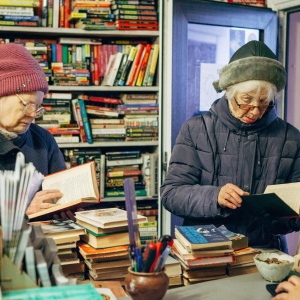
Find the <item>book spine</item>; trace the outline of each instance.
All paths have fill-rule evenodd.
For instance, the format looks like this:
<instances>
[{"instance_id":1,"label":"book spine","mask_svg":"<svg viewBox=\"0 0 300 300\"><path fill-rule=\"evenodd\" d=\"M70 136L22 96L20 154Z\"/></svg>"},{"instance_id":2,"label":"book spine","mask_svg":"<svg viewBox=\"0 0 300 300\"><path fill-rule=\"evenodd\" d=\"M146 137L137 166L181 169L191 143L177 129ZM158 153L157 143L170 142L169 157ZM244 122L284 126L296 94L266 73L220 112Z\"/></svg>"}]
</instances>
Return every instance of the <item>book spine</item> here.
<instances>
[{"instance_id":1,"label":"book spine","mask_svg":"<svg viewBox=\"0 0 300 300\"><path fill-rule=\"evenodd\" d=\"M148 60L147 66L145 72L144 78L143 80L143 84L141 85L146 86L147 86L147 82L149 77L150 68L153 57L154 52L154 48L152 46L151 49Z\"/></svg>"},{"instance_id":2,"label":"book spine","mask_svg":"<svg viewBox=\"0 0 300 300\"><path fill-rule=\"evenodd\" d=\"M154 47L153 58L152 58L150 67L149 72L149 76L147 82L147 86L152 86L153 84L156 68L158 60L159 49L159 45L158 44L154 44L153 47Z\"/></svg>"},{"instance_id":3,"label":"book spine","mask_svg":"<svg viewBox=\"0 0 300 300\"><path fill-rule=\"evenodd\" d=\"M145 48L145 54L144 54L140 69L138 75L135 86L142 86L143 80L147 66L148 61L152 45L151 44L147 44Z\"/></svg>"},{"instance_id":4,"label":"book spine","mask_svg":"<svg viewBox=\"0 0 300 300\"><path fill-rule=\"evenodd\" d=\"M132 47L128 56L128 58L125 66L120 79L118 83L118 86L124 86L129 73L135 56L137 51L137 46L132 46Z\"/></svg>"},{"instance_id":5,"label":"book spine","mask_svg":"<svg viewBox=\"0 0 300 300\"><path fill-rule=\"evenodd\" d=\"M106 171L106 167L105 162L106 164L106 158L105 154L101 154L100 167L100 197L103 198L104 198L105 192L105 185Z\"/></svg>"},{"instance_id":6,"label":"book spine","mask_svg":"<svg viewBox=\"0 0 300 300\"><path fill-rule=\"evenodd\" d=\"M134 81L135 74L137 71L138 66L140 62L145 45L141 44L139 44L138 46L137 44L137 49L136 54L132 63L132 66L128 75L128 77L126 81L126 86L132 86Z\"/></svg>"},{"instance_id":7,"label":"book spine","mask_svg":"<svg viewBox=\"0 0 300 300\"><path fill-rule=\"evenodd\" d=\"M84 101L80 99L78 99L78 103L80 108L80 111L84 128L88 144L89 143L93 143L93 140L91 128L89 123L88 116L86 110Z\"/></svg>"}]
</instances>

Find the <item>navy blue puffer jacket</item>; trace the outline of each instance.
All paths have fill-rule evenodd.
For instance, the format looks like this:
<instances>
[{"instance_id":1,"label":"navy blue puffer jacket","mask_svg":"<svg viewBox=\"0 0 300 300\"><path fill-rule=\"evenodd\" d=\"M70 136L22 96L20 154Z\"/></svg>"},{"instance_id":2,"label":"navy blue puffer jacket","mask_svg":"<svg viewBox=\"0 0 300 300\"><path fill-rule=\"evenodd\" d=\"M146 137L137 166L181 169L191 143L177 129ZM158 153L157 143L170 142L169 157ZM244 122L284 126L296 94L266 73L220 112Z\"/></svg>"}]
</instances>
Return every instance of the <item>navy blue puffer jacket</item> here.
<instances>
[{"instance_id":1,"label":"navy blue puffer jacket","mask_svg":"<svg viewBox=\"0 0 300 300\"><path fill-rule=\"evenodd\" d=\"M272 246L272 237L276 234L283 234L294 230L293 224L288 221L272 226L272 222L267 222L268 217L258 219L242 207L236 210L220 208L217 203L217 199L220 188L227 183L233 183L251 194L263 193L267 185L300 181L300 133L296 128L276 116L275 108L271 109L265 113L261 119L252 124L246 124L233 117L229 111L227 99L223 97L214 102L210 111L189 119L182 127L173 149L167 174L161 188L161 200L165 208L174 214L183 217L185 225L198 224L214 224L218 226L223 224L230 230L247 235L249 239L249 245L256 246Z\"/></svg>"}]
</instances>

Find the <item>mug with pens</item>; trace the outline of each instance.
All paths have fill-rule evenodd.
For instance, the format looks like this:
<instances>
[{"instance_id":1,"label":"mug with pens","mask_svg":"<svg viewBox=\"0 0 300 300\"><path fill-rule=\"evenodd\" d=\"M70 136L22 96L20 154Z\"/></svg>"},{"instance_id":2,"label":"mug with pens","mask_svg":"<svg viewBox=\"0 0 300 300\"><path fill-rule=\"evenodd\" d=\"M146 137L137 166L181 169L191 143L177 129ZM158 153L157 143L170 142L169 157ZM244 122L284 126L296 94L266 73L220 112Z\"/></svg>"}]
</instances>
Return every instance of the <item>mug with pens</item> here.
<instances>
[{"instance_id":1,"label":"mug with pens","mask_svg":"<svg viewBox=\"0 0 300 300\"><path fill-rule=\"evenodd\" d=\"M124 185L125 201L127 213L128 223L129 240L130 244L129 249L129 253L131 264L131 268L136 272L158 272L162 270L164 266L168 256L170 252L170 248L173 244L173 240L171 236L167 235L162 236L157 242L149 242L144 249L141 246L137 218L137 212L135 194L134 182L132 178L126 178L124 181Z\"/></svg>"},{"instance_id":2,"label":"mug with pens","mask_svg":"<svg viewBox=\"0 0 300 300\"><path fill-rule=\"evenodd\" d=\"M133 300L160 300L164 297L169 285L169 279L164 270L164 266L174 239L167 235L163 236L156 242L149 242L145 247L141 247L140 236L137 220L137 212L135 194L134 182L132 178L126 178L124 181L124 189L128 223L129 241L129 254L131 265L128 269L128 273L125 278L125 289Z\"/></svg>"}]
</instances>

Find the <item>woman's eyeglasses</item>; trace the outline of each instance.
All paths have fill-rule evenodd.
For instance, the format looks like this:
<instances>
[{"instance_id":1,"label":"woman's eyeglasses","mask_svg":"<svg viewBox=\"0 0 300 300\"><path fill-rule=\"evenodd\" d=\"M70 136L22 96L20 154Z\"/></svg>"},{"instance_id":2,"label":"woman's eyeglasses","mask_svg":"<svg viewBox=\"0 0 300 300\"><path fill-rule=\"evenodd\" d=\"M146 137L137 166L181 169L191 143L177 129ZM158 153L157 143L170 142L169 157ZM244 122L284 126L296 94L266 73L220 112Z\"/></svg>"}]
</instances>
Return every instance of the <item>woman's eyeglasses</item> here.
<instances>
[{"instance_id":1,"label":"woman's eyeglasses","mask_svg":"<svg viewBox=\"0 0 300 300\"><path fill-rule=\"evenodd\" d=\"M258 108L260 110L266 110L266 109L274 107L276 105L269 104L256 106L245 104L239 104L234 96L234 101L235 99L236 104L240 109L245 110L253 110L254 108Z\"/></svg>"},{"instance_id":2,"label":"woman's eyeglasses","mask_svg":"<svg viewBox=\"0 0 300 300\"><path fill-rule=\"evenodd\" d=\"M28 116L32 116L32 114L35 114L35 118L38 118L42 116L45 112L45 108L42 106L41 106L37 108L36 104L31 103L27 103L25 100L20 97L20 95L16 94L16 95L21 101L24 106L24 110L23 111L24 115Z\"/></svg>"}]
</instances>

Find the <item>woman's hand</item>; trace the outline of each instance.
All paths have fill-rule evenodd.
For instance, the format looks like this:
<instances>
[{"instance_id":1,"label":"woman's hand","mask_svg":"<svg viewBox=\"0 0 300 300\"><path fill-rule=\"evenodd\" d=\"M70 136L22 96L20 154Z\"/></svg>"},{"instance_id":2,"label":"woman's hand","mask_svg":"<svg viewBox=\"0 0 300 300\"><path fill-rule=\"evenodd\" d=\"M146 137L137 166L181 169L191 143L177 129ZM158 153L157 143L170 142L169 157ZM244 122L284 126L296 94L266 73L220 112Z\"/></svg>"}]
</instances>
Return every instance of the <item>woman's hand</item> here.
<instances>
[{"instance_id":1,"label":"woman's hand","mask_svg":"<svg viewBox=\"0 0 300 300\"><path fill-rule=\"evenodd\" d=\"M300 298L300 279L298 276L292 275L288 280L288 281L281 282L276 289L276 293L281 293L272 298L272 300L299 300Z\"/></svg>"},{"instance_id":2,"label":"woman's hand","mask_svg":"<svg viewBox=\"0 0 300 300\"><path fill-rule=\"evenodd\" d=\"M58 205L56 204L55 204L57 200L63 196L63 195L60 191L55 189L56 190L45 190L37 192L27 208L26 213L28 215L35 213L43 209L47 209L51 207Z\"/></svg>"},{"instance_id":3,"label":"woman's hand","mask_svg":"<svg viewBox=\"0 0 300 300\"><path fill-rule=\"evenodd\" d=\"M240 196L244 196L249 195L249 193L244 191L234 184L229 183L227 184L221 188L218 197L218 204L223 208L227 207L231 209L236 209L236 208L241 206L242 200Z\"/></svg>"}]
</instances>

